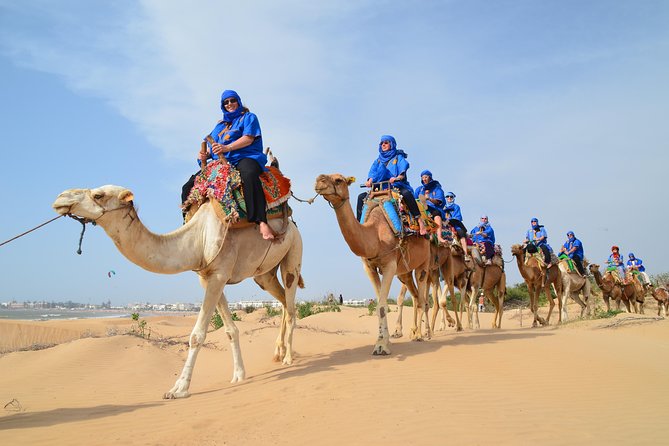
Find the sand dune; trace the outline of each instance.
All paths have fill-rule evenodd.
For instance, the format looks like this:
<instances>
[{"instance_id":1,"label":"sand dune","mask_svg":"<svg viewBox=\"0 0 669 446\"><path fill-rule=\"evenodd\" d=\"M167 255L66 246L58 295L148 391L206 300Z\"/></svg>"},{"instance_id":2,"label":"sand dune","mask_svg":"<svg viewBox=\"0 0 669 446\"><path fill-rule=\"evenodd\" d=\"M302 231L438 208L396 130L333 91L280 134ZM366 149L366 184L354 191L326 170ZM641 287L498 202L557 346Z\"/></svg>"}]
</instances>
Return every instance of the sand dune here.
<instances>
[{"instance_id":1,"label":"sand dune","mask_svg":"<svg viewBox=\"0 0 669 446\"><path fill-rule=\"evenodd\" d=\"M92 320L33 322L0 321L0 349L6 352L39 344L59 344L39 351L16 351L0 356L0 404L18 400L0 412L0 444L193 445L410 444L666 444L669 433L666 417L669 393L665 382L669 365L669 321L653 317L653 302L644 315L621 314L611 319L573 321L558 327L528 328L529 314L523 314L523 328L517 311L506 311L502 330L439 331L429 342L409 342L407 334L412 309L404 308L405 337L393 341L391 357L371 357L377 318L368 316L366 309L343 308L342 313L323 313L299 320L294 338L295 364L287 368L271 361L277 330L277 318L263 318L261 309L238 322L248 379L240 384L230 384L232 368L227 338L222 330L209 333L206 346L199 354L188 399L164 401L161 395L173 385L186 357L188 336L196 317L167 316L147 318L152 340L122 335L130 326L131 320ZM489 327L491 314L481 314L481 327ZM391 327L398 313L390 313Z\"/></svg>"}]
</instances>

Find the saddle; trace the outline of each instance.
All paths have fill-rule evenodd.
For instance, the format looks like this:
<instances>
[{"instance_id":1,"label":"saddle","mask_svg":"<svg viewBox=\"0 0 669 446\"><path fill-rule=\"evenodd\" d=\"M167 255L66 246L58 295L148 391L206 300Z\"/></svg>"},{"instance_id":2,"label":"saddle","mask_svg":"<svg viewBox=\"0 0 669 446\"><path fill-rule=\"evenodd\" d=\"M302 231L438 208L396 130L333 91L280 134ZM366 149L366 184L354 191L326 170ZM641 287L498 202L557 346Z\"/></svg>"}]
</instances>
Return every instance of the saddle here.
<instances>
[{"instance_id":1,"label":"saddle","mask_svg":"<svg viewBox=\"0 0 669 446\"><path fill-rule=\"evenodd\" d=\"M403 202L401 194L395 189L386 189L382 190L369 192L364 202L360 219L360 223L365 223L369 217L372 210L376 207L380 207L395 236L401 238L411 235L418 235L420 231L420 227L417 219L411 216L406 206ZM433 219L428 216L425 208L420 201L417 202L421 215L417 218L422 218L426 227L428 234L436 236L437 226Z\"/></svg>"},{"instance_id":2,"label":"saddle","mask_svg":"<svg viewBox=\"0 0 669 446\"><path fill-rule=\"evenodd\" d=\"M573 260L566 255L565 254L561 254L558 258L561 264L565 264L569 273L573 273L579 275L577 276L583 277L576 267Z\"/></svg>"},{"instance_id":3,"label":"saddle","mask_svg":"<svg viewBox=\"0 0 669 446\"><path fill-rule=\"evenodd\" d=\"M219 206L213 206L219 219L233 228L248 226L254 223L248 221L242 186L241 176L238 170L228 163L220 160L216 160L207 164L207 165L200 175L198 175L183 207L187 212L185 219L186 223L190 219L204 202L208 200L215 201ZM293 213L286 201L291 197L290 180L286 177L274 166L268 166L268 171L261 173L260 178L267 205L267 219L287 218Z\"/></svg>"},{"instance_id":4,"label":"saddle","mask_svg":"<svg viewBox=\"0 0 669 446\"><path fill-rule=\"evenodd\" d=\"M623 285L623 283L622 278L621 278L617 268L615 267L607 267L605 274L609 274L613 279L615 284L618 285Z\"/></svg>"}]
</instances>

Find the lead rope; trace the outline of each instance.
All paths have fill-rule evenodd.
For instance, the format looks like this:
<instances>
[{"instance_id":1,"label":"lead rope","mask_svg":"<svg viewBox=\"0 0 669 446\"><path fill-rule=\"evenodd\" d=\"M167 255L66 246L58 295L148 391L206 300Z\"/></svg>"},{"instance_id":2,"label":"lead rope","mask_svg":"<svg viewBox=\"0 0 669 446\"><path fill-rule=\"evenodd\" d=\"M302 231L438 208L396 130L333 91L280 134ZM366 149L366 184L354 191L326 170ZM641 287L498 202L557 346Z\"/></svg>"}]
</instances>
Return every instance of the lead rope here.
<instances>
[{"instance_id":1,"label":"lead rope","mask_svg":"<svg viewBox=\"0 0 669 446\"><path fill-rule=\"evenodd\" d=\"M64 216L66 214L63 214L49 220L31 229L20 234L5 241L1 243L0 242L0 246L2 246L23 236L52 222Z\"/></svg>"}]
</instances>

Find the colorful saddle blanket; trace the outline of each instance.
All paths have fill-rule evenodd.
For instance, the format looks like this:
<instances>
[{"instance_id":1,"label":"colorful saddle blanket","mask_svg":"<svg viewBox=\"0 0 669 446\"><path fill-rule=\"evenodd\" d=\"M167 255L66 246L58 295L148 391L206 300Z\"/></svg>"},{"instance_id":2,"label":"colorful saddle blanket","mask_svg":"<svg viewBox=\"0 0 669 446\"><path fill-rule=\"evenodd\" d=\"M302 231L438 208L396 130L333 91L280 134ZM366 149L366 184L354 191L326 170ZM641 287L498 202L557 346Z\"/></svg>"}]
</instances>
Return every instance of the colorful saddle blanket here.
<instances>
[{"instance_id":1,"label":"colorful saddle blanket","mask_svg":"<svg viewBox=\"0 0 669 446\"><path fill-rule=\"evenodd\" d=\"M207 164L203 174L198 175L186 201L184 207L195 204L200 206L207 198L218 202L228 221L233 223L246 218L247 214L242 188L241 176L238 170L229 164L217 160ZM267 204L267 214L270 219L274 214L282 214L281 204L285 203L291 196L290 185L290 180L281 174L279 170L272 166L268 166L268 170L260 175L261 182Z\"/></svg>"},{"instance_id":2,"label":"colorful saddle blanket","mask_svg":"<svg viewBox=\"0 0 669 446\"><path fill-rule=\"evenodd\" d=\"M390 199L386 196L381 197L367 198L364 203L360 219L361 224L365 222L369 216L372 209L376 207L380 207L395 236L402 238L407 235L411 235L419 233L420 229L418 221L410 215L405 205L402 201L401 194L393 190ZM433 219L429 217L421 203L417 202L421 215L419 218L422 218L429 233L436 233L437 226Z\"/></svg>"}]
</instances>

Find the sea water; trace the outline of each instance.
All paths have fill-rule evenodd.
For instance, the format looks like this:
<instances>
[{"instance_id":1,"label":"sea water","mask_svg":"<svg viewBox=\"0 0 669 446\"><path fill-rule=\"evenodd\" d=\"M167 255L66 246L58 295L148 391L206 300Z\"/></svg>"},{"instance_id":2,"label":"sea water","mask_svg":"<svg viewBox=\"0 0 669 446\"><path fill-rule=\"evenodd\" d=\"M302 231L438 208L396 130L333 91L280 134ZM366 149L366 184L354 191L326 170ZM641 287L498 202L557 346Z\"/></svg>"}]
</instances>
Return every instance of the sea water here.
<instances>
[{"instance_id":1,"label":"sea water","mask_svg":"<svg viewBox=\"0 0 669 446\"><path fill-rule=\"evenodd\" d=\"M54 309L0 309L0 320L42 320L40 321L53 320L83 319L90 318L131 318L131 312L119 310L106 310ZM140 317L147 316L140 313Z\"/></svg>"}]
</instances>

